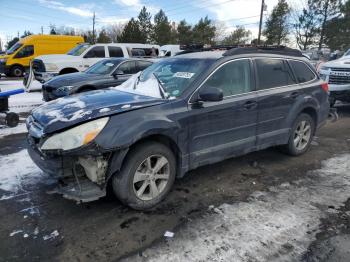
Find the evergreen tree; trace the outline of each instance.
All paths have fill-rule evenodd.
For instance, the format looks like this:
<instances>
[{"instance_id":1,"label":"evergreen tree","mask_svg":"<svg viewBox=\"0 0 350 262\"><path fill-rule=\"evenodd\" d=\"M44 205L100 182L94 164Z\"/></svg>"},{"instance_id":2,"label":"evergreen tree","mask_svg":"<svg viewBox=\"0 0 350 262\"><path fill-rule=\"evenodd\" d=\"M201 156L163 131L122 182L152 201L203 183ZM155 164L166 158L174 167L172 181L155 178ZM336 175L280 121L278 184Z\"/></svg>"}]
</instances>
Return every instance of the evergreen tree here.
<instances>
[{"instance_id":1,"label":"evergreen tree","mask_svg":"<svg viewBox=\"0 0 350 262\"><path fill-rule=\"evenodd\" d=\"M226 45L237 45L248 44L251 36L252 34L250 30L246 30L243 26L237 26L236 28L229 36L225 37L222 43Z\"/></svg>"},{"instance_id":2,"label":"evergreen tree","mask_svg":"<svg viewBox=\"0 0 350 262\"><path fill-rule=\"evenodd\" d=\"M265 25L265 29L263 33L266 38L266 44L275 44L280 45L283 43L288 41L287 37L289 33L288 17L290 13L290 9L288 3L284 0L279 0L277 4L273 9L271 14L267 20Z\"/></svg>"},{"instance_id":3,"label":"evergreen tree","mask_svg":"<svg viewBox=\"0 0 350 262\"><path fill-rule=\"evenodd\" d=\"M20 40L19 39L18 37L14 37L13 39L8 42L6 48L9 49Z\"/></svg>"},{"instance_id":4,"label":"evergreen tree","mask_svg":"<svg viewBox=\"0 0 350 262\"><path fill-rule=\"evenodd\" d=\"M140 29L141 35L140 34L141 43L150 43L151 38L152 26L151 19L151 15L147 10L145 6L143 6L138 16L138 21Z\"/></svg>"},{"instance_id":5,"label":"evergreen tree","mask_svg":"<svg viewBox=\"0 0 350 262\"><path fill-rule=\"evenodd\" d=\"M324 39L324 43L328 46L333 50L346 50L350 48L350 1L348 0L345 4L341 6L340 11L341 11L341 15L333 18L326 23L324 34L325 34Z\"/></svg>"},{"instance_id":6,"label":"evergreen tree","mask_svg":"<svg viewBox=\"0 0 350 262\"><path fill-rule=\"evenodd\" d=\"M133 18L132 17L124 28L121 34L118 38L118 41L122 43L137 43L142 42L141 33L138 21Z\"/></svg>"},{"instance_id":7,"label":"evergreen tree","mask_svg":"<svg viewBox=\"0 0 350 262\"><path fill-rule=\"evenodd\" d=\"M203 19L202 17L199 21L193 28L193 38L194 42L201 44L212 44L215 36L215 31L216 29L214 25L212 25L212 22L207 16Z\"/></svg>"},{"instance_id":8,"label":"evergreen tree","mask_svg":"<svg viewBox=\"0 0 350 262\"><path fill-rule=\"evenodd\" d=\"M163 10L162 9L156 14L155 14L154 18L153 37L152 37L154 42L160 45L162 45L170 43L172 38L171 33L171 27L169 23L168 19Z\"/></svg>"},{"instance_id":9,"label":"evergreen tree","mask_svg":"<svg viewBox=\"0 0 350 262\"><path fill-rule=\"evenodd\" d=\"M320 35L319 45L319 49L321 49L323 44L324 44L324 40L326 27L328 20L333 17L339 15L341 4L341 0L314 0L312 1L317 11L317 13L321 22L320 25L321 30Z\"/></svg>"},{"instance_id":10,"label":"evergreen tree","mask_svg":"<svg viewBox=\"0 0 350 262\"><path fill-rule=\"evenodd\" d=\"M318 29L319 18L317 14L317 10L313 2L315 0L308 0L306 8L303 8L302 12L297 16L297 21L293 25L295 32L296 41L300 49L304 50L308 49L306 48L316 42L316 38L319 34L319 27Z\"/></svg>"},{"instance_id":11,"label":"evergreen tree","mask_svg":"<svg viewBox=\"0 0 350 262\"><path fill-rule=\"evenodd\" d=\"M33 33L28 30L29 31L25 30L22 36L21 37L21 38L31 35L33 35Z\"/></svg>"},{"instance_id":12,"label":"evergreen tree","mask_svg":"<svg viewBox=\"0 0 350 262\"><path fill-rule=\"evenodd\" d=\"M111 41L111 40L107 34L106 30L104 29L102 29L99 33L97 40L97 43L110 43Z\"/></svg>"},{"instance_id":13,"label":"evergreen tree","mask_svg":"<svg viewBox=\"0 0 350 262\"><path fill-rule=\"evenodd\" d=\"M193 34L191 25L187 24L188 23L184 20L181 20L178 25L177 28L177 42L184 45L193 43Z\"/></svg>"}]
</instances>

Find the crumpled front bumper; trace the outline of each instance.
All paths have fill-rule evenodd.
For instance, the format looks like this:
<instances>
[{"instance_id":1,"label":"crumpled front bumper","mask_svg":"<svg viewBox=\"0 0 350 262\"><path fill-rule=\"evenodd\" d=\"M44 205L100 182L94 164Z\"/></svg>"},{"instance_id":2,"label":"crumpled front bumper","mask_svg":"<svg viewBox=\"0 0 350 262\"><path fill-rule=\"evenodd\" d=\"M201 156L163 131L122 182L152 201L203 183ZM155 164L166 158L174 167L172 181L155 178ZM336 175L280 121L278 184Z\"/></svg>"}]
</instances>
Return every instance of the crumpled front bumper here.
<instances>
[{"instance_id":1,"label":"crumpled front bumper","mask_svg":"<svg viewBox=\"0 0 350 262\"><path fill-rule=\"evenodd\" d=\"M104 173L103 181L92 181L86 174L84 167L80 165L79 159L86 157L85 152L81 151L81 157L79 154L68 156L59 155L55 156L46 156L40 152L35 143L34 138L28 135L28 147L27 149L30 156L34 163L42 170L59 181L57 187L48 193L55 193L62 194L65 198L77 201L78 202L87 202L96 200L106 195L106 185L105 180L107 172Z\"/></svg>"}]
</instances>

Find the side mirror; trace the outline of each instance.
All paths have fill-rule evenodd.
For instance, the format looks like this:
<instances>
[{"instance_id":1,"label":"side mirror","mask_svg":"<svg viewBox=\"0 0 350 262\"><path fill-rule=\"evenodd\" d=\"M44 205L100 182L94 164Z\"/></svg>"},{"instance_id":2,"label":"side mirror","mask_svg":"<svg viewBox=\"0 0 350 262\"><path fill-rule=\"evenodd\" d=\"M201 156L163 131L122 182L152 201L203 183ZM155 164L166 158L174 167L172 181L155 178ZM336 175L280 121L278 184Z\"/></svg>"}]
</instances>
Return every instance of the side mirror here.
<instances>
[{"instance_id":1,"label":"side mirror","mask_svg":"<svg viewBox=\"0 0 350 262\"><path fill-rule=\"evenodd\" d=\"M201 89L198 95L199 100L202 101L214 102L223 100L223 93L221 89L213 87L208 87Z\"/></svg>"},{"instance_id":2,"label":"side mirror","mask_svg":"<svg viewBox=\"0 0 350 262\"><path fill-rule=\"evenodd\" d=\"M113 73L113 77L117 79L119 77L117 76L124 75L124 72L121 70L117 70Z\"/></svg>"}]
</instances>

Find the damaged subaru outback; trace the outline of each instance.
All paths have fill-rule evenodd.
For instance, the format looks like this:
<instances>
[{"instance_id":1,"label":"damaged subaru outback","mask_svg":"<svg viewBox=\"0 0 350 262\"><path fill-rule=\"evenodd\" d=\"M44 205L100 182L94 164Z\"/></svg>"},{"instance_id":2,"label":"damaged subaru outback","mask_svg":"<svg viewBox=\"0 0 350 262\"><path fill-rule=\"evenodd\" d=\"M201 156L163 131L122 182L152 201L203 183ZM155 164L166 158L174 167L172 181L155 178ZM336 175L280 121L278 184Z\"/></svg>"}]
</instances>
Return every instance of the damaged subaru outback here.
<instances>
[{"instance_id":1,"label":"damaged subaru outback","mask_svg":"<svg viewBox=\"0 0 350 262\"><path fill-rule=\"evenodd\" d=\"M220 51L193 52L162 60L130 78L120 86L60 99L46 103L34 110L27 119L29 153L34 162L45 172L59 178L60 183L54 191L67 198L82 202L92 201L105 196L109 184L120 201L135 209L143 210L151 208L164 199L171 189L175 179L183 176L188 171L204 165L215 163L225 159L274 146L281 146L289 155L297 156L307 151L317 129L325 123L329 112L328 87L319 77L313 68L298 50L286 48L247 47Z\"/></svg>"}]
</instances>

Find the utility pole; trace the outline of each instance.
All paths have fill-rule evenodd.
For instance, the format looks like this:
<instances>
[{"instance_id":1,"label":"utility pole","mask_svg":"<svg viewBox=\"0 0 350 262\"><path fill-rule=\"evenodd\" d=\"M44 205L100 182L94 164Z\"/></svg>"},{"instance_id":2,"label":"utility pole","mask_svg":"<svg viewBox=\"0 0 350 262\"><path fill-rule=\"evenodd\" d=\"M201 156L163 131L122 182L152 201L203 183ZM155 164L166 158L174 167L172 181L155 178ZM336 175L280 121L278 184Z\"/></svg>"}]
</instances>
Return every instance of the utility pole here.
<instances>
[{"instance_id":1,"label":"utility pole","mask_svg":"<svg viewBox=\"0 0 350 262\"><path fill-rule=\"evenodd\" d=\"M262 0L261 7L260 19L259 26L258 41L258 45L260 45L261 34L262 28L263 17L263 13L265 8L265 5L264 0Z\"/></svg>"},{"instance_id":2,"label":"utility pole","mask_svg":"<svg viewBox=\"0 0 350 262\"><path fill-rule=\"evenodd\" d=\"M93 37L93 44L95 44L95 11L93 14L93 27L92 31Z\"/></svg>"},{"instance_id":3,"label":"utility pole","mask_svg":"<svg viewBox=\"0 0 350 262\"><path fill-rule=\"evenodd\" d=\"M43 26L41 26L41 33L43 36Z\"/></svg>"}]
</instances>

